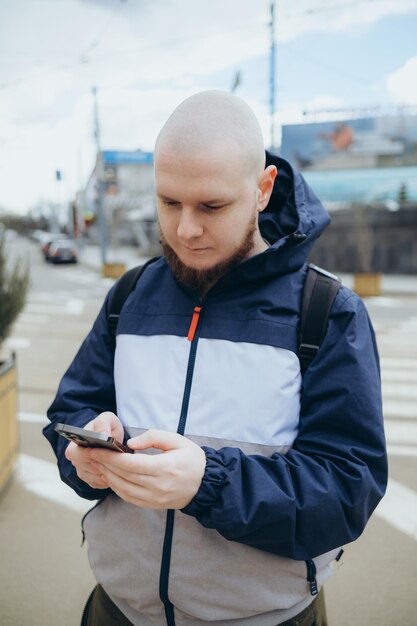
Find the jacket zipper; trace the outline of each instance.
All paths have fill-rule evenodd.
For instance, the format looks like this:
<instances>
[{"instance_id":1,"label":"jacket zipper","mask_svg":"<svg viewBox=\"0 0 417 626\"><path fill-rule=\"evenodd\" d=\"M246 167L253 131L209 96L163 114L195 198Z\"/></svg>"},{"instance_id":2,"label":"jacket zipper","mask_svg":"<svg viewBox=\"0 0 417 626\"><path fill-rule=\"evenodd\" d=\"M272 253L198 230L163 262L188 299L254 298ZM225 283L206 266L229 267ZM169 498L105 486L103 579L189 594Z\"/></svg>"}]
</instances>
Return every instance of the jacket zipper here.
<instances>
[{"instance_id":1,"label":"jacket zipper","mask_svg":"<svg viewBox=\"0 0 417 626\"><path fill-rule=\"evenodd\" d=\"M192 342L195 336L195 335L198 325L202 308L201 306L195 306L191 322L188 333L187 339Z\"/></svg>"},{"instance_id":2,"label":"jacket zipper","mask_svg":"<svg viewBox=\"0 0 417 626\"><path fill-rule=\"evenodd\" d=\"M83 516L81 520L81 531L82 537L81 546L79 547L83 547L86 539L85 534L84 528L84 524L85 520L90 513L99 506L103 503L107 496L105 496L105 497L97 501Z\"/></svg>"},{"instance_id":3,"label":"jacket zipper","mask_svg":"<svg viewBox=\"0 0 417 626\"><path fill-rule=\"evenodd\" d=\"M164 605L167 626L175 626L175 618L173 606L168 597L168 593L171 553L173 534L175 510L169 509L167 512L165 533L162 553L160 575L159 592L160 598ZM187 367L187 371L183 399L180 417L177 429L177 434L184 435L190 398L197 348L200 333L202 306L195 306L189 329L187 338L191 343Z\"/></svg>"},{"instance_id":4,"label":"jacket zipper","mask_svg":"<svg viewBox=\"0 0 417 626\"><path fill-rule=\"evenodd\" d=\"M318 586L316 578L317 569L313 559L310 559L305 561L307 568L307 579L310 588L310 592L312 596L316 596L318 593Z\"/></svg>"}]
</instances>

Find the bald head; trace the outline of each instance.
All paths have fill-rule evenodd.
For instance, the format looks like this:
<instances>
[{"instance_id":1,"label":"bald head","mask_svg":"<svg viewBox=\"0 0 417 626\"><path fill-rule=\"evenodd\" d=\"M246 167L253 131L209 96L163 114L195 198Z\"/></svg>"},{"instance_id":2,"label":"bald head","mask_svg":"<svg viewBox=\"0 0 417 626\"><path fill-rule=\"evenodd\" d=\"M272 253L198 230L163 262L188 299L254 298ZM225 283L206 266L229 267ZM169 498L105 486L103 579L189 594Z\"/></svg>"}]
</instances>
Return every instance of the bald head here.
<instances>
[{"instance_id":1,"label":"bald head","mask_svg":"<svg viewBox=\"0 0 417 626\"><path fill-rule=\"evenodd\" d=\"M184 101L176 108L163 127L158 136L155 148L155 164L158 165L158 160L169 155L185 156L197 159L210 155L216 158L233 159L236 163L240 162L246 173L251 173L258 178L265 166L265 153L261 128L252 110L243 100L227 92L219 91L205 91L194 95Z\"/></svg>"}]
</instances>

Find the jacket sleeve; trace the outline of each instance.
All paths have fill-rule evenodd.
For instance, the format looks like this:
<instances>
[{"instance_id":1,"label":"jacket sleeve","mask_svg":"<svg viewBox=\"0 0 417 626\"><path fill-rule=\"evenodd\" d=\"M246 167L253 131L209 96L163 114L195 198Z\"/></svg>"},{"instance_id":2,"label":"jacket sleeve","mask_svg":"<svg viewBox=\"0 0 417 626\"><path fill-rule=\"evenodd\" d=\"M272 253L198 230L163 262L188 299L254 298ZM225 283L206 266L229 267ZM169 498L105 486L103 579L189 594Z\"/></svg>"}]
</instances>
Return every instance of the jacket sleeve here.
<instances>
[{"instance_id":1,"label":"jacket sleeve","mask_svg":"<svg viewBox=\"0 0 417 626\"><path fill-rule=\"evenodd\" d=\"M83 427L100 413L104 411L116 412L116 403L113 376L114 354L114 338L109 332L107 321L107 308L109 299L108 295L96 320L90 332L82 344L72 363L62 378L55 398L47 413L50 423L42 431L51 444L57 457L58 466L62 480L72 488L80 496L91 500L104 498L111 490L92 489L88 484L79 479L73 466L65 457L65 450L68 445L66 440L55 432L54 427L59 422L71 424L73 426Z\"/></svg>"},{"instance_id":2,"label":"jacket sleeve","mask_svg":"<svg viewBox=\"0 0 417 626\"><path fill-rule=\"evenodd\" d=\"M198 493L183 512L193 516L205 527L215 529L227 539L293 559L309 559L355 540L361 533L374 509L384 494L387 481L387 461L383 422L379 362L374 333L364 305L359 298L343 287L334 303L326 336L316 358L304 374L300 412L299 431L292 449L285 455L276 453L269 457L244 455L238 448L205 449L207 460L206 471Z\"/></svg>"}]
</instances>

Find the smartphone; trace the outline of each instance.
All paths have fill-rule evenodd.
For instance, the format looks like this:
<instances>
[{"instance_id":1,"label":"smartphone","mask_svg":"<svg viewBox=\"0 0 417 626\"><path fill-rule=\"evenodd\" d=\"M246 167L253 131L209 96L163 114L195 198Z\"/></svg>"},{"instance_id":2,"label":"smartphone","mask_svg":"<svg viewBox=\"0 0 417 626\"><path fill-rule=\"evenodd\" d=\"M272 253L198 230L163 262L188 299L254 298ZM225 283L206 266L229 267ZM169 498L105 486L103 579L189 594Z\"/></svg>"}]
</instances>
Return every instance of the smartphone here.
<instances>
[{"instance_id":1,"label":"smartphone","mask_svg":"<svg viewBox=\"0 0 417 626\"><path fill-rule=\"evenodd\" d=\"M60 435L82 447L101 447L120 452L133 453L133 450L116 440L114 438L103 433L99 433L85 429L61 423L57 423L54 430Z\"/></svg>"}]
</instances>

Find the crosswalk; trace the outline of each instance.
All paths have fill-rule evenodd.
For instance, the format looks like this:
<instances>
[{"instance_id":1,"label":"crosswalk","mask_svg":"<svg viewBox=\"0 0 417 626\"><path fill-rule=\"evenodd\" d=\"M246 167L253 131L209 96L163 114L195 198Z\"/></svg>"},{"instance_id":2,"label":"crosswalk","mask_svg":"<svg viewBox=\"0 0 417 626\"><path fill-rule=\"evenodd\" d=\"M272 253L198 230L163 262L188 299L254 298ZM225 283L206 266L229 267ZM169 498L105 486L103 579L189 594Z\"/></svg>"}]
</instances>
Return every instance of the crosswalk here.
<instances>
[{"instance_id":1,"label":"crosswalk","mask_svg":"<svg viewBox=\"0 0 417 626\"><path fill-rule=\"evenodd\" d=\"M29 292L25 306L14 327L13 335L6 340L6 347L11 350L29 349L32 343L31 337L36 336L37 332L49 326L57 317L62 319L79 318L84 315L87 310L92 309L96 315L108 291L114 283L114 279L101 277L96 272L85 269L81 272L76 268L65 268L65 288L51 290L33 289ZM77 286L69 288L72 283Z\"/></svg>"},{"instance_id":2,"label":"crosswalk","mask_svg":"<svg viewBox=\"0 0 417 626\"><path fill-rule=\"evenodd\" d=\"M405 444L409 448L415 446L415 453L411 456L417 456L417 438L416 434L417 426L417 316L412 315L399 323L395 318L375 325L380 355L384 413L388 444Z\"/></svg>"},{"instance_id":3,"label":"crosswalk","mask_svg":"<svg viewBox=\"0 0 417 626\"><path fill-rule=\"evenodd\" d=\"M373 320L380 354L385 430L389 455L393 464L397 458L416 464L417 454L417 315L411 312L399 321L397 315L379 315ZM94 296L96 301L100 303L113 281L106 279L99 279L95 273L84 272L84 283L79 285L76 290L62 290L51 297L51 292L32 292L25 310L21 316L17 328L18 333L10 340L10 347L25 349L30 347L27 330L46 325L57 315L72 317L83 316L87 301L86 290L90 299ZM417 541L417 482L409 479L404 482L391 478L385 498L376 509L376 514L393 526ZM19 475L26 488L46 498L78 511L83 510L84 505L74 498L68 498L68 488L60 483L55 464L22 455ZM44 415L21 413L21 423L37 421L41 424L47 422Z\"/></svg>"},{"instance_id":4,"label":"crosswalk","mask_svg":"<svg viewBox=\"0 0 417 626\"><path fill-rule=\"evenodd\" d=\"M402 458L412 464L417 457L417 316L409 315L405 320L399 321L397 314L390 318L374 323L380 355L385 433L391 467L397 458ZM391 525L417 541L417 486L414 481L413 488L390 477L386 494L374 513Z\"/></svg>"}]
</instances>

